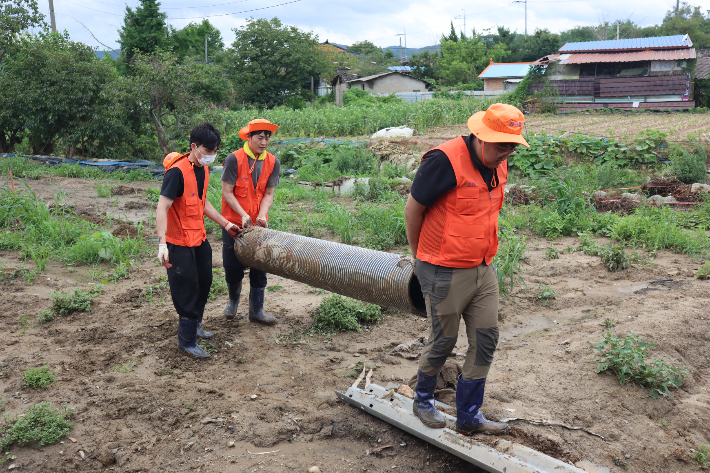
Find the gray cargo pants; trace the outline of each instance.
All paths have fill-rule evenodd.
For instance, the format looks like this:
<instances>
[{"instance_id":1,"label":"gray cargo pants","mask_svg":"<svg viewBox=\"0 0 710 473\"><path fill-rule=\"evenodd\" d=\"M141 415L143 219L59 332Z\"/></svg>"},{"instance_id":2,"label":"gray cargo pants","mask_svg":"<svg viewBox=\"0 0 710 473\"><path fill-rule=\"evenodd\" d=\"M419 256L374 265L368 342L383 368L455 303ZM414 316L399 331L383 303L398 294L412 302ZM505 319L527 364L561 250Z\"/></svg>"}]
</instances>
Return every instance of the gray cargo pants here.
<instances>
[{"instance_id":1,"label":"gray cargo pants","mask_svg":"<svg viewBox=\"0 0 710 473\"><path fill-rule=\"evenodd\" d=\"M485 263L473 268L451 268L431 264L417 259L415 263L415 270L425 297L427 315L430 325L430 334L420 358L419 368L424 374L432 376L439 373L447 358L456 345L461 317L465 322L468 341L468 347L462 375L462 379L475 379L486 378L491 365L498 340L498 329L497 325L499 294L498 283L494 267Z\"/></svg>"}]
</instances>

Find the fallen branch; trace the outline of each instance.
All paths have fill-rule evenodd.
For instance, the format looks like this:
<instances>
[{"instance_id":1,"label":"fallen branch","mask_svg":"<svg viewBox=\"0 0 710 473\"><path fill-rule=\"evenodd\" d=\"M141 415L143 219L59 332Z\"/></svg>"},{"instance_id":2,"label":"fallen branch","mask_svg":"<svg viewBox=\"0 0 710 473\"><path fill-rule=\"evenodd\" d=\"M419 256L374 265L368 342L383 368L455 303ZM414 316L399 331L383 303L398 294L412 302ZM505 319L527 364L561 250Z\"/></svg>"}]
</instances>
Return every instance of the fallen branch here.
<instances>
[{"instance_id":1,"label":"fallen branch","mask_svg":"<svg viewBox=\"0 0 710 473\"><path fill-rule=\"evenodd\" d=\"M514 421L522 421L527 422L531 424L537 425L552 426L557 426L565 428L572 430L580 430L585 432L591 435L596 436L602 439L605 439L605 437L585 428L581 427L574 426L570 426L565 424L554 422L546 420L533 420L521 418L506 418L501 420L501 422L506 423Z\"/></svg>"},{"instance_id":2,"label":"fallen branch","mask_svg":"<svg viewBox=\"0 0 710 473\"><path fill-rule=\"evenodd\" d=\"M258 452L254 453L247 450L248 453L252 455L258 455L267 454L276 453L280 451L280 449L278 449L278 450L266 452Z\"/></svg>"},{"instance_id":3,"label":"fallen branch","mask_svg":"<svg viewBox=\"0 0 710 473\"><path fill-rule=\"evenodd\" d=\"M374 454L378 454L381 453L383 449L394 447L394 445L384 445L386 446L379 447L372 450L373 455Z\"/></svg>"}]
</instances>

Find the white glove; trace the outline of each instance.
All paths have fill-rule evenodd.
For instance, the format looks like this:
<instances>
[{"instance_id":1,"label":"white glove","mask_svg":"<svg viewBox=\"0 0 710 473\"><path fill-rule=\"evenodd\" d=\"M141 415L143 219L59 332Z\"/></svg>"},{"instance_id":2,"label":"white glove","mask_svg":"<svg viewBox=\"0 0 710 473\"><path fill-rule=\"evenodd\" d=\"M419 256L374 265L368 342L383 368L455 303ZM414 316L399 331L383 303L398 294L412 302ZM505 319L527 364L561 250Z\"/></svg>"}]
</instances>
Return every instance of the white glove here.
<instances>
[{"instance_id":1,"label":"white glove","mask_svg":"<svg viewBox=\"0 0 710 473\"><path fill-rule=\"evenodd\" d=\"M228 222L225 226L224 229L227 231L229 231L230 228L235 226L232 222Z\"/></svg>"},{"instance_id":2,"label":"white glove","mask_svg":"<svg viewBox=\"0 0 710 473\"><path fill-rule=\"evenodd\" d=\"M158 255L158 259L160 260L161 264L166 264L164 263L169 262L169 255L168 251L167 244L159 244Z\"/></svg>"},{"instance_id":3,"label":"white glove","mask_svg":"<svg viewBox=\"0 0 710 473\"><path fill-rule=\"evenodd\" d=\"M246 228L245 229L252 224L250 216L247 215L247 216L242 217L242 228Z\"/></svg>"}]
</instances>

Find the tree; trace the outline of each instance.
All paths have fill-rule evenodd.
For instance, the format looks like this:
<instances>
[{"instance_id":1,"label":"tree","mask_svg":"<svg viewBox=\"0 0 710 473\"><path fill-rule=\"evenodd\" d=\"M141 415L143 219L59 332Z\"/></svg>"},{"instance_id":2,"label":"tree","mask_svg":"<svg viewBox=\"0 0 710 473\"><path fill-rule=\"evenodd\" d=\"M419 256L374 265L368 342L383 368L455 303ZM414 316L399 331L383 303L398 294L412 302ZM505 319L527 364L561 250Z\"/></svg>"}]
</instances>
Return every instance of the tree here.
<instances>
[{"instance_id":1,"label":"tree","mask_svg":"<svg viewBox=\"0 0 710 473\"><path fill-rule=\"evenodd\" d=\"M161 151L165 155L174 150L170 142L171 139L183 138L195 122L194 115L203 109L205 105L197 91L201 83L213 80L200 65L191 62L180 64L175 53L158 51L151 54L139 54L134 57L133 74L126 86L131 88L136 108L141 110L156 134Z\"/></svg>"},{"instance_id":2,"label":"tree","mask_svg":"<svg viewBox=\"0 0 710 473\"><path fill-rule=\"evenodd\" d=\"M482 86L481 82L477 77L489 63L491 59L495 62L499 62L508 56L509 52L503 44L488 44L481 39L474 33L470 39L463 35L456 41L441 39L441 55L438 73L443 85L473 84L478 86Z\"/></svg>"},{"instance_id":3,"label":"tree","mask_svg":"<svg viewBox=\"0 0 710 473\"><path fill-rule=\"evenodd\" d=\"M5 54L19 33L30 27L44 25L44 15L38 12L37 0L13 0L0 4L0 64Z\"/></svg>"},{"instance_id":4,"label":"tree","mask_svg":"<svg viewBox=\"0 0 710 473\"><path fill-rule=\"evenodd\" d=\"M271 20L261 19L250 19L245 27L233 29L236 37L227 66L239 97L245 102L257 104L264 104L269 107L281 104L289 95L302 95L305 91L303 85L310 82L311 78L318 77L330 69L332 65L327 63L327 59L319 47L317 36L301 31L294 27L283 25L277 17Z\"/></svg>"},{"instance_id":5,"label":"tree","mask_svg":"<svg viewBox=\"0 0 710 473\"><path fill-rule=\"evenodd\" d=\"M367 40L363 40L355 43L348 47L348 51L355 52L364 55L371 55L377 53L381 53L382 49L378 47L371 42Z\"/></svg>"},{"instance_id":6,"label":"tree","mask_svg":"<svg viewBox=\"0 0 710 473\"><path fill-rule=\"evenodd\" d=\"M160 3L156 0L140 0L140 5L134 10L127 6L124 18L124 24L119 33L119 42L121 46L121 54L125 65L131 64L136 51L145 54L149 54L167 46L168 31L166 25L167 15L159 11Z\"/></svg>"},{"instance_id":7,"label":"tree","mask_svg":"<svg viewBox=\"0 0 710 473\"><path fill-rule=\"evenodd\" d=\"M453 25L453 22L451 22L451 27L450 32L448 36L444 35L442 35L442 37L441 41L445 41L458 42L459 38L457 34Z\"/></svg>"},{"instance_id":8,"label":"tree","mask_svg":"<svg viewBox=\"0 0 710 473\"><path fill-rule=\"evenodd\" d=\"M691 6L686 2L682 2L677 14L674 10L669 10L666 14L663 21L657 31L662 35L683 35L688 34L693 42L694 47L700 49L710 47L710 9L704 16L700 6Z\"/></svg>"},{"instance_id":9,"label":"tree","mask_svg":"<svg viewBox=\"0 0 710 473\"><path fill-rule=\"evenodd\" d=\"M109 64L96 58L91 47L70 40L68 34L50 33L46 31L37 35L23 35L7 57L0 78L0 102L4 104L0 109L0 138L8 137L9 141L1 138L0 145L10 152L23 136L27 136L34 154L50 154L58 143L66 147L67 155L71 155L78 151L86 155L118 144L128 136L129 126L128 113L106 94L111 82L117 78L115 71Z\"/></svg>"},{"instance_id":10,"label":"tree","mask_svg":"<svg viewBox=\"0 0 710 473\"><path fill-rule=\"evenodd\" d=\"M174 51L180 60L187 58L204 60L205 52L205 38L207 38L207 57L214 60L215 55L223 50L224 46L222 39L221 32L206 19L203 19L202 23L199 24L192 22L181 29L177 30L171 28L170 39Z\"/></svg>"},{"instance_id":11,"label":"tree","mask_svg":"<svg viewBox=\"0 0 710 473\"><path fill-rule=\"evenodd\" d=\"M413 54L410 58L409 64L412 68L411 74L415 77L431 81L435 81L438 80L438 69L440 57L439 52L426 50L419 53Z\"/></svg>"}]
</instances>

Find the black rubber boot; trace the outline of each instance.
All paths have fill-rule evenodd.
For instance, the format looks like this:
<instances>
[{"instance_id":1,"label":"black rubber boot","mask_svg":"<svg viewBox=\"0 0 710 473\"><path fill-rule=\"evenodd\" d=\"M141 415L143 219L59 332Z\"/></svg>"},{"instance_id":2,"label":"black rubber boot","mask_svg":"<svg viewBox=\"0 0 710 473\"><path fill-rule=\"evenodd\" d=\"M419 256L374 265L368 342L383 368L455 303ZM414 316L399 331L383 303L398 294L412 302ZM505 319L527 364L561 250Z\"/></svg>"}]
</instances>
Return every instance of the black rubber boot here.
<instances>
[{"instance_id":1,"label":"black rubber boot","mask_svg":"<svg viewBox=\"0 0 710 473\"><path fill-rule=\"evenodd\" d=\"M258 322L267 325L273 325L277 323L277 319L275 317L268 315L263 312L264 296L265 288L257 288L251 287L249 297L249 315L248 317L250 321Z\"/></svg>"},{"instance_id":2,"label":"black rubber boot","mask_svg":"<svg viewBox=\"0 0 710 473\"><path fill-rule=\"evenodd\" d=\"M210 357L209 353L205 352L202 348L197 345L197 330L198 320L181 317L179 319L178 344L178 348L192 356L199 359L205 359Z\"/></svg>"},{"instance_id":3,"label":"black rubber boot","mask_svg":"<svg viewBox=\"0 0 710 473\"><path fill-rule=\"evenodd\" d=\"M214 337L213 333L203 330L202 325L202 319L198 319L197 329L196 334L199 337L203 339L210 339L214 338Z\"/></svg>"},{"instance_id":4,"label":"black rubber boot","mask_svg":"<svg viewBox=\"0 0 710 473\"><path fill-rule=\"evenodd\" d=\"M413 412L422 422L425 425L432 428L442 428L446 426L445 420L441 413L436 409L434 395L434 391L437 385L438 375L430 376L418 371L418 377L417 384L414 391L413 404Z\"/></svg>"},{"instance_id":5,"label":"black rubber boot","mask_svg":"<svg viewBox=\"0 0 710 473\"><path fill-rule=\"evenodd\" d=\"M500 433L509 428L508 424L497 422L487 420L479 410L483 402L486 378L471 380L463 380L459 374L456 396L457 419L456 430L465 434L484 433L489 434Z\"/></svg>"},{"instance_id":6,"label":"black rubber boot","mask_svg":"<svg viewBox=\"0 0 710 473\"><path fill-rule=\"evenodd\" d=\"M229 297L229 300L226 307L225 306L224 315L228 318L234 318L236 315L240 297L242 289L242 281L239 281L239 283L233 284L227 284Z\"/></svg>"}]
</instances>

